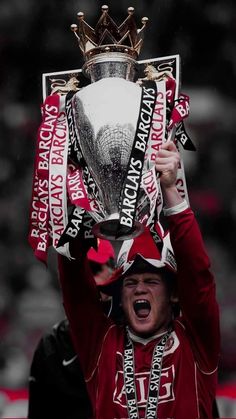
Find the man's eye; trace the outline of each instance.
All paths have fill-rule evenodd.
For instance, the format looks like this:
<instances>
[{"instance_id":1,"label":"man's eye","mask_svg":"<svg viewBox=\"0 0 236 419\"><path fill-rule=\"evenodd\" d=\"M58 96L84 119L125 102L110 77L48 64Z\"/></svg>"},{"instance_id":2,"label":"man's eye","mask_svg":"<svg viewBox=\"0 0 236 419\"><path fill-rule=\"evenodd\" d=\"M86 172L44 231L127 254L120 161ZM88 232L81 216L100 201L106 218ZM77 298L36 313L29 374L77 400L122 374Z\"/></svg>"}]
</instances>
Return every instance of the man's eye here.
<instances>
[{"instance_id":1,"label":"man's eye","mask_svg":"<svg viewBox=\"0 0 236 419\"><path fill-rule=\"evenodd\" d=\"M148 284L152 284L156 285L160 284L160 280L156 279L149 279L145 282Z\"/></svg>"},{"instance_id":2,"label":"man's eye","mask_svg":"<svg viewBox=\"0 0 236 419\"><path fill-rule=\"evenodd\" d=\"M124 285L127 286L131 286L136 284L136 281L132 279L127 279L129 280L126 280Z\"/></svg>"}]
</instances>

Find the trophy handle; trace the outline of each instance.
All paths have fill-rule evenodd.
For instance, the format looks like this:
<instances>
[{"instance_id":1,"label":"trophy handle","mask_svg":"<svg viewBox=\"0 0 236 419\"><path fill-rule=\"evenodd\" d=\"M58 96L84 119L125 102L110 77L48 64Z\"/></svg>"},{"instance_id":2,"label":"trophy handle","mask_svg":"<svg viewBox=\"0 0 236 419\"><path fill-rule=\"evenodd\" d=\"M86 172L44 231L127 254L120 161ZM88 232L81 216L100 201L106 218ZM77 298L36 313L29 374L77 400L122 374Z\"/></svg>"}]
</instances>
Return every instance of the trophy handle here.
<instances>
[{"instance_id":1,"label":"trophy handle","mask_svg":"<svg viewBox=\"0 0 236 419\"><path fill-rule=\"evenodd\" d=\"M153 58L142 60L137 60L137 80L142 79L142 75L146 73L145 69L149 64L157 68L159 72L171 72L172 76L176 79L177 83L178 90L177 94L179 94L180 82L180 57L178 54L176 55L167 56L163 57ZM42 90L43 102L46 98L46 97L52 93L52 79L57 79L64 80L66 85L72 76L78 78L80 88L82 88L89 84L90 84L90 80L84 75L82 68L79 69L68 70L56 72L44 73L42 75Z\"/></svg>"}]
</instances>

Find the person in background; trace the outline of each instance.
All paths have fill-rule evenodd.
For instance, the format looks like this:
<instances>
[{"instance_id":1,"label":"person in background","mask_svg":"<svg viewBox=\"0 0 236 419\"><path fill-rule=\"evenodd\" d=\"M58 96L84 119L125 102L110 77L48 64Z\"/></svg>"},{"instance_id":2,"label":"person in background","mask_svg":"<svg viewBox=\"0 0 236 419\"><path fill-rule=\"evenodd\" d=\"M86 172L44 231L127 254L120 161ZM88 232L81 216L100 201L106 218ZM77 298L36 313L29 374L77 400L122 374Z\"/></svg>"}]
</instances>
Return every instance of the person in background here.
<instances>
[{"instance_id":1,"label":"person in background","mask_svg":"<svg viewBox=\"0 0 236 419\"><path fill-rule=\"evenodd\" d=\"M71 249L74 260L69 260L63 256L58 255L59 273L65 311L70 324L73 343L80 360L93 410L93 418L100 419L123 418L171 418L180 419L213 418L213 405L215 398L220 347L219 311L216 299L215 283L200 231L192 210L179 193L176 185L179 154L174 143L168 140L157 153L155 164L160 176L160 182L165 206L164 214L168 223L169 233L162 236L162 249L155 244L150 230L146 228L144 233L132 240L125 241L118 258L118 268L108 282L105 291L120 297L125 320L122 325L105 316L98 298L97 288L86 257L86 244L84 240L78 241ZM180 309L177 315L176 304Z\"/></svg>"},{"instance_id":2,"label":"person in background","mask_svg":"<svg viewBox=\"0 0 236 419\"><path fill-rule=\"evenodd\" d=\"M92 410L83 375L78 358L74 349L71 338L69 324L67 319L64 319L53 326L52 330L43 336L36 347L30 369L29 386L28 419L50 419L54 418L59 419L87 419L92 418ZM114 250L110 242L105 240L98 240L98 251L91 247L87 254L91 269L96 283L104 282L110 277L114 268L115 254ZM108 315L112 312L112 298L103 293L101 295L104 312Z\"/></svg>"}]
</instances>

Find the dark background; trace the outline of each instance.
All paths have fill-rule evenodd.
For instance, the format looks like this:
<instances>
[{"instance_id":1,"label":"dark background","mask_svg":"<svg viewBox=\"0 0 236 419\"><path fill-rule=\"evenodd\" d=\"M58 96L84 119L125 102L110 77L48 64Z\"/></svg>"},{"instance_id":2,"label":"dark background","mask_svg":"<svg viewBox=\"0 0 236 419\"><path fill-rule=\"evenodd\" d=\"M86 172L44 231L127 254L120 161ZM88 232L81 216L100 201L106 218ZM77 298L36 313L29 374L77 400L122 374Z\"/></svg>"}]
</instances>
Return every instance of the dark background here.
<instances>
[{"instance_id":1,"label":"dark background","mask_svg":"<svg viewBox=\"0 0 236 419\"><path fill-rule=\"evenodd\" d=\"M92 27L100 15L102 1L22 0L0 0L0 133L0 276L0 387L19 388L26 387L30 363L35 346L40 336L64 315L57 283L54 256L48 270L35 260L27 240L35 142L37 130L41 119L42 88L41 79L42 73L81 68L83 60L75 38L70 29L71 23L76 23L76 13L84 10L86 19ZM182 73L182 91L190 95L190 115L185 125L198 151L194 153L184 152L185 168L190 202L197 215L212 262L212 268L216 277L218 298L221 312L222 350L219 379L221 384L236 381L236 292L235 226L236 222L236 173L235 169L236 145L235 131L236 103L235 77L236 71L236 0L179 0L139 1L116 0L108 2L110 13L119 25L125 18L128 5L135 7L138 26L141 27L141 16L148 16L150 20L145 35L146 39L139 59L146 59L180 53Z\"/></svg>"}]
</instances>

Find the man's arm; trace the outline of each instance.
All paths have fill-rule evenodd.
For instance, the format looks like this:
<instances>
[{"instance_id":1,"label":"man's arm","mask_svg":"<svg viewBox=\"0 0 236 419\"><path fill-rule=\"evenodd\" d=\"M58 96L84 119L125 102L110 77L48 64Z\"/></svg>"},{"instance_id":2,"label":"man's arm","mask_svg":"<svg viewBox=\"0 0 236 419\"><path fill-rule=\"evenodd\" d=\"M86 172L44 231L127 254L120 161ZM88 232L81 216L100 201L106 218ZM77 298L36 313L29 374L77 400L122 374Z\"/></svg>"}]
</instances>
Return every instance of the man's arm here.
<instances>
[{"instance_id":1,"label":"man's arm","mask_svg":"<svg viewBox=\"0 0 236 419\"><path fill-rule=\"evenodd\" d=\"M164 213L168 217L171 241L177 262L178 275L178 290L180 306L186 326L190 334L195 352L195 356L198 362L200 368L206 372L210 372L216 368L219 357L220 336L219 329L219 312L215 292L215 284L213 276L210 270L210 263L204 245L199 227L192 211L178 193L175 183L179 159L178 153L174 144L168 141L160 151L157 156L156 163L156 167L159 172L165 207Z\"/></svg>"},{"instance_id":2,"label":"man's arm","mask_svg":"<svg viewBox=\"0 0 236 419\"><path fill-rule=\"evenodd\" d=\"M219 312L218 305L216 301L216 294L214 278L210 270L210 264L209 259L205 250L201 234L193 213L189 208L177 214L168 216L171 241L174 251L177 263L178 275L178 289L179 301L185 325L190 333L194 349L196 349L195 356L199 366L204 372L209 372L213 370L217 367L219 356L220 337L219 328Z\"/></svg>"},{"instance_id":3,"label":"man's arm","mask_svg":"<svg viewBox=\"0 0 236 419\"><path fill-rule=\"evenodd\" d=\"M76 248L72 254L75 258L70 260L59 254L58 259L59 276L63 297L63 302L66 314L70 324L71 334L74 346L79 356L80 362L86 378L88 378L94 371L104 338L111 322L104 314L100 300L100 296L90 269L89 264L84 251L80 250L83 243L78 242Z\"/></svg>"}]
</instances>

